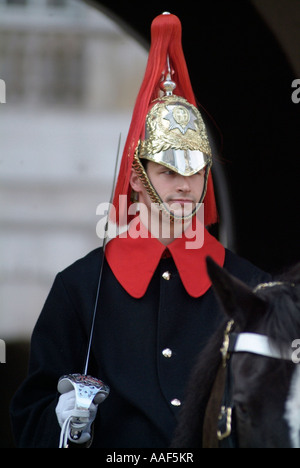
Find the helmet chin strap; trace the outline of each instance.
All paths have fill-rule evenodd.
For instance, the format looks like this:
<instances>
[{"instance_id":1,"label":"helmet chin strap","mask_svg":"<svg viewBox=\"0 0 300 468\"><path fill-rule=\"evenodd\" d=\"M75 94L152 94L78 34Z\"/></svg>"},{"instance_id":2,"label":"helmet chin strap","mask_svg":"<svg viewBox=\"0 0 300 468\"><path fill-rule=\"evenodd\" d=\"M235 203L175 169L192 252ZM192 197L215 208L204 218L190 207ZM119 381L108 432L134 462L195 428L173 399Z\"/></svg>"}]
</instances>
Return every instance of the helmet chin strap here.
<instances>
[{"instance_id":1,"label":"helmet chin strap","mask_svg":"<svg viewBox=\"0 0 300 468\"><path fill-rule=\"evenodd\" d=\"M135 170L143 184L150 198L151 202L155 204L162 213L167 216L171 223L178 222L186 221L192 219L200 208L200 207L204 200L206 194L207 188L207 184L209 172L212 164L210 160L205 167L205 177L203 191L200 199L195 208L187 215L176 215L163 201L152 184L145 170L136 153L133 162L133 169Z\"/></svg>"}]
</instances>

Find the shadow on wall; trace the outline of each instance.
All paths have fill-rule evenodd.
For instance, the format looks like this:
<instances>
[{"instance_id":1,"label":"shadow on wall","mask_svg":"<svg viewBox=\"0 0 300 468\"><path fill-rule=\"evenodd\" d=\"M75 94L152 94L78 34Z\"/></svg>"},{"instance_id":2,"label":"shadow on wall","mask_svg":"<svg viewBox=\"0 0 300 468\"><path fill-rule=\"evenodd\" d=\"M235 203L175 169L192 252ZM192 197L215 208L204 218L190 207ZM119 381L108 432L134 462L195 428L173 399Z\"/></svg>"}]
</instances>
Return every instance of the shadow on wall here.
<instances>
[{"instance_id":1,"label":"shadow on wall","mask_svg":"<svg viewBox=\"0 0 300 468\"><path fill-rule=\"evenodd\" d=\"M9 414L9 410L10 402L14 394L26 377L28 365L30 343L26 341L18 341L14 342L6 343L6 364L0 364L1 391L0 406L0 448L15 448L15 445L12 433Z\"/></svg>"}]
</instances>

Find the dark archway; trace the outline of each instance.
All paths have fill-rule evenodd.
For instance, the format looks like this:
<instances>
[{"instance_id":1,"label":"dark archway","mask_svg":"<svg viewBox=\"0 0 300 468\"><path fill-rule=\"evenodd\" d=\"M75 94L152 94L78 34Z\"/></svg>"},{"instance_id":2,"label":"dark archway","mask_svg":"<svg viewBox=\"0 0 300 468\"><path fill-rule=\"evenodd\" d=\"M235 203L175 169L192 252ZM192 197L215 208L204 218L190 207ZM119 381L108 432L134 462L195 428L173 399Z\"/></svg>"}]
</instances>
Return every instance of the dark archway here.
<instances>
[{"instance_id":1,"label":"dark archway","mask_svg":"<svg viewBox=\"0 0 300 468\"><path fill-rule=\"evenodd\" d=\"M276 39L249 0L211 0L207 2L200 1L187 7L183 2L172 4L172 12L180 17L183 27L183 45L195 93L202 106L213 116L223 135L221 167L229 193L233 218L232 233L237 253L249 259L264 269L276 271L299 260L299 225L298 221L299 191L297 185L299 176L298 147L300 120L300 105L292 102L292 83L296 76ZM150 25L154 17L170 7L169 3L154 1L142 5L139 1L123 2L115 3L105 0L93 0L94 5L112 15L148 45L150 38Z\"/></svg>"}]
</instances>

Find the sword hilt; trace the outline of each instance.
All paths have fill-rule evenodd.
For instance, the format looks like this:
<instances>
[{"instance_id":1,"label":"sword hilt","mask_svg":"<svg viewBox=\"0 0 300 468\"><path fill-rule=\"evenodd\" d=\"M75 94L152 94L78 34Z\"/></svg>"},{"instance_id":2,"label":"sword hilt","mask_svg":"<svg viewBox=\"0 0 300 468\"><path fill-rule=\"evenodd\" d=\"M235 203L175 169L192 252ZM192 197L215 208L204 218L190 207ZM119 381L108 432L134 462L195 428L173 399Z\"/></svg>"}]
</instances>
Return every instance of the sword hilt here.
<instances>
[{"instance_id":1,"label":"sword hilt","mask_svg":"<svg viewBox=\"0 0 300 468\"><path fill-rule=\"evenodd\" d=\"M69 374L61 377L58 382L57 388L59 393L63 394L75 389L75 400L74 415L71 420L71 426L70 435L71 439L76 440L80 438L82 431L86 426L89 420L89 410L92 403L98 404L103 402L107 397L110 391L109 387L100 380L91 376L82 374Z\"/></svg>"},{"instance_id":2,"label":"sword hilt","mask_svg":"<svg viewBox=\"0 0 300 468\"><path fill-rule=\"evenodd\" d=\"M92 377L88 375L78 374L69 374L63 376L59 379L57 388L60 394L65 393L73 389L75 390L76 404L76 409L81 410L87 409L88 410L92 402L98 404L104 401L108 396L110 391L109 387L100 380L96 378Z\"/></svg>"}]
</instances>

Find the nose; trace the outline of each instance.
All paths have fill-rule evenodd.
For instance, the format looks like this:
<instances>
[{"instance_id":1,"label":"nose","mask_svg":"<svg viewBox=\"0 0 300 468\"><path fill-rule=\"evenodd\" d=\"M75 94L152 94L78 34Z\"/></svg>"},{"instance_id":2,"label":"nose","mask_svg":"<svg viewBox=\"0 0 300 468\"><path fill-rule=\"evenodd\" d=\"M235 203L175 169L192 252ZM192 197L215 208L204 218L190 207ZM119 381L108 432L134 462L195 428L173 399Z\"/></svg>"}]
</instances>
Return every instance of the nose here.
<instances>
[{"instance_id":1,"label":"nose","mask_svg":"<svg viewBox=\"0 0 300 468\"><path fill-rule=\"evenodd\" d=\"M190 184L187 176L178 175L177 184L177 191L180 192L189 193L191 190Z\"/></svg>"}]
</instances>

